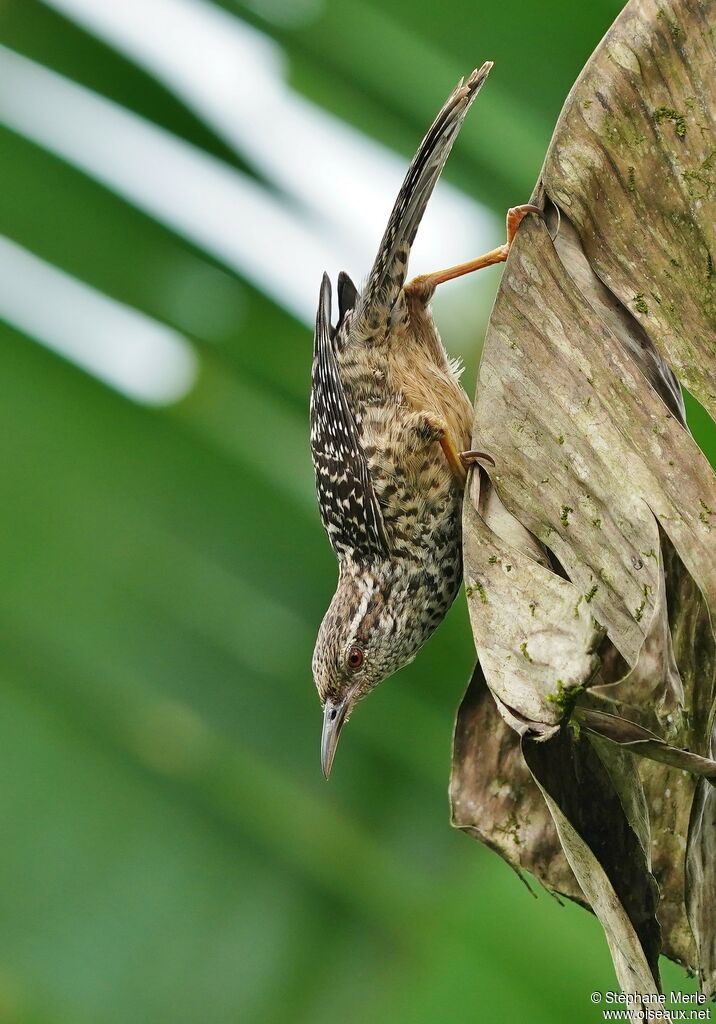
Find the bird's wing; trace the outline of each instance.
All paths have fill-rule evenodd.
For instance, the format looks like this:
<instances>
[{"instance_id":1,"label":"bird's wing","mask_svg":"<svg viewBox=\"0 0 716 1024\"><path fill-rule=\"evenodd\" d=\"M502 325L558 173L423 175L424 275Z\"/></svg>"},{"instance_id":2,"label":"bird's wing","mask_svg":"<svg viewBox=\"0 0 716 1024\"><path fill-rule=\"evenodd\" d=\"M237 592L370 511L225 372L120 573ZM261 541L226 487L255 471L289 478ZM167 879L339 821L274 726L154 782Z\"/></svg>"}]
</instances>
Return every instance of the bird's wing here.
<instances>
[{"instance_id":1,"label":"bird's wing","mask_svg":"<svg viewBox=\"0 0 716 1024\"><path fill-rule=\"evenodd\" d=\"M381 511L372 483L366 457L362 447L354 417L346 399L339 373L330 323L331 287L328 277L324 273L316 321L311 396L311 447L321 519L339 561L348 554L358 559L371 560L388 556L389 548Z\"/></svg>"},{"instance_id":2,"label":"bird's wing","mask_svg":"<svg viewBox=\"0 0 716 1024\"><path fill-rule=\"evenodd\" d=\"M367 309L379 298L388 299L390 291L398 292L404 283L409 253L427 204L468 111L490 71L492 63L488 61L472 72L465 83L461 80L447 99L421 143L411 163L395 203L374 264L361 297L362 306Z\"/></svg>"}]
</instances>

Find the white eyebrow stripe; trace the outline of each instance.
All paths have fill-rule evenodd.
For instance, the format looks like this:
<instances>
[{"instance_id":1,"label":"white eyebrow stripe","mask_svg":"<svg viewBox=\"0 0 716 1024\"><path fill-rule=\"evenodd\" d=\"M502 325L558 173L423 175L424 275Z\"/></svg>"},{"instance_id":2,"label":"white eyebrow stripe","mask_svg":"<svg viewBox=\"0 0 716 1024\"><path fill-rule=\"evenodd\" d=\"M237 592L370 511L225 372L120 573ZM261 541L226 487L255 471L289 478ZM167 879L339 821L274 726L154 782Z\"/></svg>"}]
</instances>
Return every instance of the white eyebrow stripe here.
<instances>
[{"instance_id":1,"label":"white eyebrow stripe","mask_svg":"<svg viewBox=\"0 0 716 1024\"><path fill-rule=\"evenodd\" d=\"M356 613L350 625L348 636L353 639L360 624L365 616L372 597L376 589L376 580L369 574L359 578L360 585L363 590L360 604Z\"/></svg>"}]
</instances>

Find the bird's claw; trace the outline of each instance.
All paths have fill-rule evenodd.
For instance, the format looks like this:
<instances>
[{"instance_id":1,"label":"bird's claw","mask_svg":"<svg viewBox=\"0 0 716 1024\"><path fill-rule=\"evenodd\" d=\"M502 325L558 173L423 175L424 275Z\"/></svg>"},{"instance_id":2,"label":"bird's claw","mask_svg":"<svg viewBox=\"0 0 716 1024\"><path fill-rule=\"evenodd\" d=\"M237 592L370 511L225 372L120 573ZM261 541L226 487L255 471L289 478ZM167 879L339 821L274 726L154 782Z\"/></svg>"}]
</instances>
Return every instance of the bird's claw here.
<instances>
[{"instance_id":1,"label":"bird's claw","mask_svg":"<svg viewBox=\"0 0 716 1024\"><path fill-rule=\"evenodd\" d=\"M506 219L507 245L508 250L523 219L531 213L537 214L540 218L544 219L544 213L540 208L532 204L525 204L508 209Z\"/></svg>"},{"instance_id":2,"label":"bird's claw","mask_svg":"<svg viewBox=\"0 0 716 1024\"><path fill-rule=\"evenodd\" d=\"M509 209L506 218L506 242L482 256L464 263L433 273L416 277L405 286L405 292L427 303L431 298L436 288L441 284L489 266L504 262L507 258L512 242L523 219L532 212L544 219L544 212L538 207L531 204L524 204Z\"/></svg>"},{"instance_id":3,"label":"bird's claw","mask_svg":"<svg viewBox=\"0 0 716 1024\"><path fill-rule=\"evenodd\" d=\"M475 450L469 450L460 453L459 458L466 471L476 464L482 465L484 463L489 464L492 468L496 465L494 460L489 454Z\"/></svg>"}]
</instances>

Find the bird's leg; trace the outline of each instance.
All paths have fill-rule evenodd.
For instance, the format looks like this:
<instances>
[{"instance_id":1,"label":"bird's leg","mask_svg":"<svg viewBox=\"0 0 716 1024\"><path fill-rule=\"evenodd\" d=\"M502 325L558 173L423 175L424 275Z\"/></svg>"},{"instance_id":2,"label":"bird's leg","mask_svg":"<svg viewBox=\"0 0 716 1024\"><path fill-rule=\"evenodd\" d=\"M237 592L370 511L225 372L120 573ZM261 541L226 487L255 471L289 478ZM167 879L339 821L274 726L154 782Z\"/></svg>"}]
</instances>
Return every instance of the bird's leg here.
<instances>
[{"instance_id":1,"label":"bird's leg","mask_svg":"<svg viewBox=\"0 0 716 1024\"><path fill-rule=\"evenodd\" d=\"M458 483L464 488L467 480L467 471L460 454L451 437L447 430L443 430L438 440L448 463Z\"/></svg>"},{"instance_id":2,"label":"bird's leg","mask_svg":"<svg viewBox=\"0 0 716 1024\"><path fill-rule=\"evenodd\" d=\"M467 471L457 447L454 443L444 419L435 413L427 412L414 412L407 428L413 435L413 441L419 445L439 443L442 449L449 466L462 488L466 485Z\"/></svg>"},{"instance_id":3,"label":"bird's leg","mask_svg":"<svg viewBox=\"0 0 716 1024\"><path fill-rule=\"evenodd\" d=\"M528 204L508 209L506 220L506 243L473 260L439 271L425 275L420 275L411 280L405 287L405 292L411 292L430 297L438 285L473 272L488 266L503 262L507 259L511 245L520 224L529 213L535 213L542 216L542 212L538 207Z\"/></svg>"}]
</instances>

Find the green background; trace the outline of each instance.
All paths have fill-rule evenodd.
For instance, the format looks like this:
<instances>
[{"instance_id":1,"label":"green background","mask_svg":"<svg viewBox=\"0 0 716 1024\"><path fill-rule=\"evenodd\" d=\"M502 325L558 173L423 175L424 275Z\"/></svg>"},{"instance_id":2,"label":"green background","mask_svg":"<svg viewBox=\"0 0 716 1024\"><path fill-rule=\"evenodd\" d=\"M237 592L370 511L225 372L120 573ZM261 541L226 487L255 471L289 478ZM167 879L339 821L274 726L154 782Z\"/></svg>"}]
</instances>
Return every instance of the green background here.
<instances>
[{"instance_id":1,"label":"green background","mask_svg":"<svg viewBox=\"0 0 716 1024\"><path fill-rule=\"evenodd\" d=\"M311 330L229 265L11 127L0 126L0 233L86 284L184 335L199 354L198 382L180 402L156 408L134 403L8 324L0 324L0 641L0 1021L42 1024L292 1022L299 1024L437 1024L450 1021L590 1022L601 1018L588 993L615 987L606 943L594 918L539 891L535 899L504 863L448 825L447 790L452 723L472 664L471 642L463 598L416 662L373 695L347 728L329 786L319 771L320 710L309 672L313 638L334 583L335 565L312 502L307 430ZM247 4L226 0L223 9L279 43L291 88L407 158L456 79L489 56L497 67L447 166L446 179L499 214L528 198L566 92L620 7L610 0L482 0L376 2L263 0ZM26 0L0 2L0 43L111 100L246 174L289 207L292 201L153 75L51 8ZM464 293L470 314L453 317L447 346L468 353L467 387L473 386L481 338L500 271L488 271ZM695 409L693 423L703 446L714 452L714 427ZM668 986L692 987L675 965L663 965ZM303 256L279 245L274 258L290 270ZM69 113L56 129L70 137L77 128ZM496 237L475 239L476 252L500 241Z\"/></svg>"}]
</instances>

